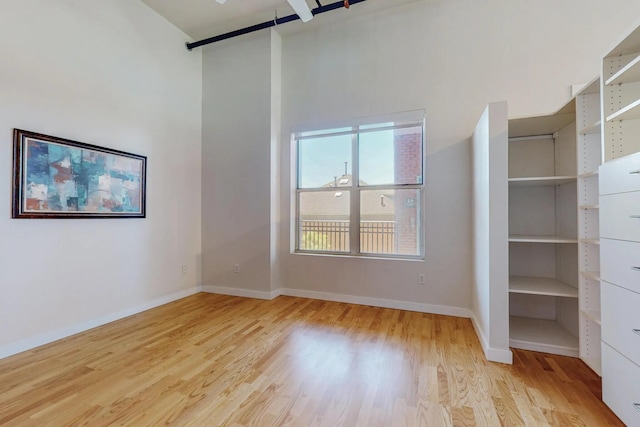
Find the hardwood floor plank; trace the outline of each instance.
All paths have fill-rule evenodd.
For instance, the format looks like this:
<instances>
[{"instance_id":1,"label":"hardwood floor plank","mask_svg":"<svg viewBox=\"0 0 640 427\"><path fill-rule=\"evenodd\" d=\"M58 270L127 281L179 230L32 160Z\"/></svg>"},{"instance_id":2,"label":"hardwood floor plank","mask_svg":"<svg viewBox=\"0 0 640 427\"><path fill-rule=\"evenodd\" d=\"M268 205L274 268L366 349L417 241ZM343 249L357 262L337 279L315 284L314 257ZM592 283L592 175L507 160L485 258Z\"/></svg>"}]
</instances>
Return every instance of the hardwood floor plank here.
<instances>
[{"instance_id":1,"label":"hardwood floor plank","mask_svg":"<svg viewBox=\"0 0 640 427\"><path fill-rule=\"evenodd\" d=\"M469 407L455 407L457 408L452 408L451 412L452 422L453 426L458 427L475 427L477 426L473 409Z\"/></svg>"},{"instance_id":2,"label":"hardwood floor plank","mask_svg":"<svg viewBox=\"0 0 640 427\"><path fill-rule=\"evenodd\" d=\"M572 358L514 350L514 366L487 363L469 319L281 296L271 301L207 294L198 294L0 361L0 426L160 426L364 426L447 426L619 426L623 425L600 400L600 380L582 361Z\"/></svg>"}]
</instances>

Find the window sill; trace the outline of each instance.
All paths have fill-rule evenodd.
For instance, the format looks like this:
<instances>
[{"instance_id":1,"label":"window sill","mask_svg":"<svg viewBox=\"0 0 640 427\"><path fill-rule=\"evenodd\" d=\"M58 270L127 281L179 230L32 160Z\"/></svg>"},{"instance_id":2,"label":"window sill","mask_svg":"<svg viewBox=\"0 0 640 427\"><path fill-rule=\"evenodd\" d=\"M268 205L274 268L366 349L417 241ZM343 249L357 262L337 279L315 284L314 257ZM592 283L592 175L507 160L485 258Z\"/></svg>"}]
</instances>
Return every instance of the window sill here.
<instances>
[{"instance_id":1,"label":"window sill","mask_svg":"<svg viewBox=\"0 0 640 427\"><path fill-rule=\"evenodd\" d=\"M372 255L359 255L335 253L306 252L298 251L293 251L289 253L293 255L317 257L324 257L338 259L345 259L343 258L352 259L367 260L390 261L420 262L425 262L425 256L419 256L411 257L402 255L396 256Z\"/></svg>"}]
</instances>

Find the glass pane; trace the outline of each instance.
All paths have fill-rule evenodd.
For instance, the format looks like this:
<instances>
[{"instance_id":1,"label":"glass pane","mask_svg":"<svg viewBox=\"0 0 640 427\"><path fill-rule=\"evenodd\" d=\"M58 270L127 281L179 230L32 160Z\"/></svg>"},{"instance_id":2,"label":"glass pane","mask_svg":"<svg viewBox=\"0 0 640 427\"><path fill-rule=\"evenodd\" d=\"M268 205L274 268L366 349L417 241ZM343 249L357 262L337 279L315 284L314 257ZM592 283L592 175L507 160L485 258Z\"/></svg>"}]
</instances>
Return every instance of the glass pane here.
<instances>
[{"instance_id":1,"label":"glass pane","mask_svg":"<svg viewBox=\"0 0 640 427\"><path fill-rule=\"evenodd\" d=\"M343 186L348 184L338 184L346 180L351 187L352 135L343 135L306 139L298 141L298 188L317 188L322 187Z\"/></svg>"},{"instance_id":2,"label":"glass pane","mask_svg":"<svg viewBox=\"0 0 640 427\"><path fill-rule=\"evenodd\" d=\"M326 129L316 130L312 131L300 132L299 136L302 137L307 137L319 135L325 135L337 133L341 133L353 131L353 127L342 127L344 128Z\"/></svg>"},{"instance_id":3,"label":"glass pane","mask_svg":"<svg viewBox=\"0 0 640 427\"><path fill-rule=\"evenodd\" d=\"M380 123L364 125L359 126L359 129L364 130L374 129L379 128L386 127L390 127L394 126L394 122L389 122L385 123Z\"/></svg>"},{"instance_id":4,"label":"glass pane","mask_svg":"<svg viewBox=\"0 0 640 427\"><path fill-rule=\"evenodd\" d=\"M423 138L421 125L416 127L368 132L359 135L359 151L360 185L419 184L423 183L422 148L422 142Z\"/></svg>"},{"instance_id":5,"label":"glass pane","mask_svg":"<svg viewBox=\"0 0 640 427\"><path fill-rule=\"evenodd\" d=\"M421 244L421 220L420 203L421 197L420 190L412 189L408 190L361 190L360 195L360 207L361 211L360 224L360 249L361 253L376 254L409 255L419 256Z\"/></svg>"},{"instance_id":6,"label":"glass pane","mask_svg":"<svg viewBox=\"0 0 640 427\"><path fill-rule=\"evenodd\" d=\"M299 236L298 249L305 251L336 252L350 252L349 232L350 202L350 191L341 191L313 192L300 192L299 197Z\"/></svg>"}]
</instances>

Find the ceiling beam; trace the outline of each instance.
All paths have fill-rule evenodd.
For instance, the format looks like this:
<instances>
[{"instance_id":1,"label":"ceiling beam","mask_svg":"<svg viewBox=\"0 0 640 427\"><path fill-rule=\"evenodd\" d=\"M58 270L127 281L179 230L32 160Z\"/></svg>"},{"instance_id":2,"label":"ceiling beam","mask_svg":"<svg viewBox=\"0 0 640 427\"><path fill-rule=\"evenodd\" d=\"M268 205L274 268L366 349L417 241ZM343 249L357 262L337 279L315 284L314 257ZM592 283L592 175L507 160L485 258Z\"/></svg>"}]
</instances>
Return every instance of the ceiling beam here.
<instances>
[{"instance_id":1,"label":"ceiling beam","mask_svg":"<svg viewBox=\"0 0 640 427\"><path fill-rule=\"evenodd\" d=\"M300 18L297 14L294 14L279 18L229 32L201 40L190 43L186 42L186 48L190 51L195 48L243 35L290 22L300 19ZM343 0L314 8L311 12L313 16L328 12L337 9L345 7L345 4L358 4L367 0L351 0L347 3Z\"/></svg>"}]
</instances>

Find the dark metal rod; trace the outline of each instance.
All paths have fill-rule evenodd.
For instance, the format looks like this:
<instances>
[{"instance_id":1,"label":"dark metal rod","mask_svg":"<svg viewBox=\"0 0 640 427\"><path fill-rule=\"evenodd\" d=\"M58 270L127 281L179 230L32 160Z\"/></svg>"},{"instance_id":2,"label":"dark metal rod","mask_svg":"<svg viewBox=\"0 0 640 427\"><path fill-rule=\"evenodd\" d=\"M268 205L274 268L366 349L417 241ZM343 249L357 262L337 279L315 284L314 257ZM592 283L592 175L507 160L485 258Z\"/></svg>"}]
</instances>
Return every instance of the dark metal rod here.
<instances>
[{"instance_id":1,"label":"dark metal rod","mask_svg":"<svg viewBox=\"0 0 640 427\"><path fill-rule=\"evenodd\" d=\"M300 19L297 14L293 14L287 16L240 29L198 41L184 44L188 50L224 40L275 26ZM344 7L344 1L337 1L337 2L317 7L311 11L314 16L340 8ZM351 5L367 1L365 0L349 0Z\"/></svg>"}]
</instances>

